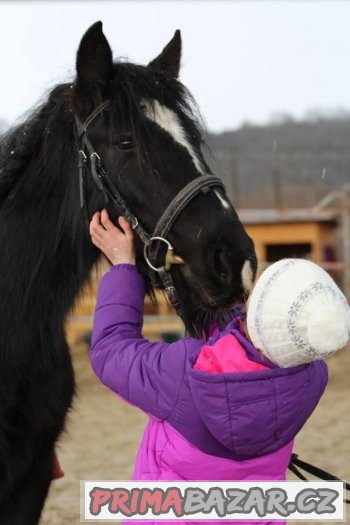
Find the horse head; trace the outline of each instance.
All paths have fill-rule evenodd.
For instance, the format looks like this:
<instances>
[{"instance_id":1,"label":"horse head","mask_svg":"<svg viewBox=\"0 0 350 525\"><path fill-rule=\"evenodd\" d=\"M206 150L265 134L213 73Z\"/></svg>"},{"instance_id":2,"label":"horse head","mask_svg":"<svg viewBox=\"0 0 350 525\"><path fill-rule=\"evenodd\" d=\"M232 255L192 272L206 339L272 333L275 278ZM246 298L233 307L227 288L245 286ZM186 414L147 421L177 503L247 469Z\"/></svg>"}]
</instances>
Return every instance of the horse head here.
<instances>
[{"instance_id":1,"label":"horse head","mask_svg":"<svg viewBox=\"0 0 350 525\"><path fill-rule=\"evenodd\" d=\"M181 56L181 38L179 30L160 54L147 65L143 66L119 60L114 62L110 46L102 30L102 22L96 22L83 36L77 53L75 81L72 92L73 112L82 121L107 100L108 104L90 124L87 133L90 142L101 159L105 170L146 231L153 232L158 221L166 208L186 185L202 176L212 174L203 154L202 131L195 104L189 92L178 79ZM177 257L173 262L184 263L171 266L170 273L181 301L183 319L189 332L197 335L213 319L222 321L229 310L251 287L256 271L256 260L253 243L245 231L231 203L222 188L216 186L196 194L172 224L166 238L174 248ZM110 202L106 202L91 178L87 182L86 193L91 217L94 212L106 207L112 219L116 220L120 213ZM136 237L137 266L146 279L151 292L150 269L145 260L142 240ZM166 255L162 245L159 250L159 257Z\"/></svg>"}]
</instances>

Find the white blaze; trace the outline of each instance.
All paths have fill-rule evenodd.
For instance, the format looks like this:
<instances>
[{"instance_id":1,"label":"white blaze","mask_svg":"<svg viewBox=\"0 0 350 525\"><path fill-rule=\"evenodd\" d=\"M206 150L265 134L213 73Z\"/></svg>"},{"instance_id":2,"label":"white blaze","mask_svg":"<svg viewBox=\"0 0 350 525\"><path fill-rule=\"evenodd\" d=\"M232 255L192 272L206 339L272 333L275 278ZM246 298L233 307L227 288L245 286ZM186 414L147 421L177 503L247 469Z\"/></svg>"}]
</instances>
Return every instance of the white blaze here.
<instances>
[{"instance_id":1,"label":"white blaze","mask_svg":"<svg viewBox=\"0 0 350 525\"><path fill-rule=\"evenodd\" d=\"M144 107L144 112L147 118L154 122L171 135L175 142L186 148L191 157L196 168L200 174L204 174L204 170L200 161L192 146L188 140L178 117L174 111L165 106L162 106L156 99L151 102L144 100L141 102Z\"/></svg>"},{"instance_id":2,"label":"white blaze","mask_svg":"<svg viewBox=\"0 0 350 525\"><path fill-rule=\"evenodd\" d=\"M242 282L244 289L249 292L252 288L253 284L253 273L249 259L244 263L241 274Z\"/></svg>"},{"instance_id":3,"label":"white blaze","mask_svg":"<svg viewBox=\"0 0 350 525\"><path fill-rule=\"evenodd\" d=\"M225 200L223 196L216 190L214 190L214 192L218 198L225 209L228 210L230 209L230 205L227 200Z\"/></svg>"},{"instance_id":4,"label":"white blaze","mask_svg":"<svg viewBox=\"0 0 350 525\"><path fill-rule=\"evenodd\" d=\"M202 164L195 151L186 136L186 134L176 113L169 108L160 104L158 100L149 101L144 99L141 103L145 114L148 119L155 123L164 130L171 135L174 141L179 144L187 150L197 170L201 175L205 174ZM225 210L229 210L230 206L228 202L215 190L213 190L223 206Z\"/></svg>"}]
</instances>

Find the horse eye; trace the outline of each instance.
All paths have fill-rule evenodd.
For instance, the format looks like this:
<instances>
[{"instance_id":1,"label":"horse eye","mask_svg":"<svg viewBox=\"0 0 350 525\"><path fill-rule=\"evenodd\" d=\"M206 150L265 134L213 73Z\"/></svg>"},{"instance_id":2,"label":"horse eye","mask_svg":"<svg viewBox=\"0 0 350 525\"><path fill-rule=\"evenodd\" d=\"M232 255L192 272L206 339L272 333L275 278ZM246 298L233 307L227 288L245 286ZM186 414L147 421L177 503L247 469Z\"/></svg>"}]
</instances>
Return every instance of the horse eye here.
<instances>
[{"instance_id":1,"label":"horse eye","mask_svg":"<svg viewBox=\"0 0 350 525\"><path fill-rule=\"evenodd\" d=\"M133 148L133 144L131 138L129 137L121 137L115 142L115 146L120 150L122 151L126 151L131 149Z\"/></svg>"}]
</instances>

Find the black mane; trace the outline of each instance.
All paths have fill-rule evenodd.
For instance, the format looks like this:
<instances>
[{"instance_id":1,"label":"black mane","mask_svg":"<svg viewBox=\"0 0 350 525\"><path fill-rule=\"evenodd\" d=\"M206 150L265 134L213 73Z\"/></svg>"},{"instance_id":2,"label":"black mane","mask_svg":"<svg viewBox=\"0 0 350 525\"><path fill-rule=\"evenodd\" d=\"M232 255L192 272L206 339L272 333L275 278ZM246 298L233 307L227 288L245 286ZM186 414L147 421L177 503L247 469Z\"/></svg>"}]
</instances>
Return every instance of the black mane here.
<instances>
[{"instance_id":1,"label":"black mane","mask_svg":"<svg viewBox=\"0 0 350 525\"><path fill-rule=\"evenodd\" d=\"M58 138L54 133L58 133L66 144L72 136L72 117L69 113L69 84L61 84L54 88L46 101L36 108L32 112L23 122L4 133L0 138L0 204L19 179L23 171L30 168L30 164L33 164L33 156L38 161L46 165L48 159L51 160L57 149ZM45 153L51 154L47 159ZM74 149L70 148L72 155Z\"/></svg>"}]
</instances>

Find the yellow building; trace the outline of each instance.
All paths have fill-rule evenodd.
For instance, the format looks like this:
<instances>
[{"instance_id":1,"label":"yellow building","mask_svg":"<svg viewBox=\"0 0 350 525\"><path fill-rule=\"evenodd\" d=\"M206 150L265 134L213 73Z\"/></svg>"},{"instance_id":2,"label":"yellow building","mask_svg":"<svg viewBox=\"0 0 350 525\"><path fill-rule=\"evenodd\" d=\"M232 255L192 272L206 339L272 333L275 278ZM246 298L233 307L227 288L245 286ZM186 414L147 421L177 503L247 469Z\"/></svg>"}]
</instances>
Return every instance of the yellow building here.
<instances>
[{"instance_id":1,"label":"yellow building","mask_svg":"<svg viewBox=\"0 0 350 525\"><path fill-rule=\"evenodd\" d=\"M285 257L296 257L309 258L333 273L339 272L341 266L338 260L338 248L339 244L338 233L338 213L333 210L316 211L300 209L277 210L273 209L260 210L256 209L247 209L239 211L239 216L247 232L254 241L257 256L259 261L264 263L274 262Z\"/></svg>"}]
</instances>

